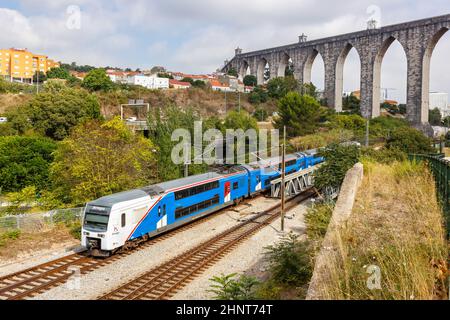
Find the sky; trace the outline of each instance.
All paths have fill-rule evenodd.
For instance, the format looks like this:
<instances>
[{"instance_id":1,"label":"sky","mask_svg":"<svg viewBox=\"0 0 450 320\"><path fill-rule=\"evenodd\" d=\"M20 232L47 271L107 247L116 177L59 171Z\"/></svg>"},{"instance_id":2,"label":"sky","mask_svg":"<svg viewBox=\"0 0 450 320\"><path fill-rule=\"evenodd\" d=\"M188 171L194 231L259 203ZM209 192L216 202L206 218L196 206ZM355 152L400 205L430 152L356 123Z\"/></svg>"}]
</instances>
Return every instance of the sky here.
<instances>
[{"instance_id":1,"label":"sky","mask_svg":"<svg viewBox=\"0 0 450 320\"><path fill-rule=\"evenodd\" d=\"M450 0L381 0L377 1L355 0L340 1L330 0L230 0L224 1L202 0L41 0L24 0L10 1L0 0L0 48L19 47L68 63L87 64L97 66L110 66L148 69L156 65L166 67L170 70L191 73L210 73L222 66L224 60L232 58L236 47L241 47L245 52L297 42L299 34L305 33L310 40L366 29L367 20L375 18L381 26L450 13ZM406 60L403 48L395 42L387 53L382 65L382 87L396 89L389 91L389 98L404 102L406 93ZM447 63L450 52L450 33L444 36L438 44L432 58L431 90L450 92L450 67ZM351 51L344 68L344 91L359 90L359 58L356 51ZM319 88L323 88L323 67L319 57L314 64L312 80Z\"/></svg>"}]
</instances>

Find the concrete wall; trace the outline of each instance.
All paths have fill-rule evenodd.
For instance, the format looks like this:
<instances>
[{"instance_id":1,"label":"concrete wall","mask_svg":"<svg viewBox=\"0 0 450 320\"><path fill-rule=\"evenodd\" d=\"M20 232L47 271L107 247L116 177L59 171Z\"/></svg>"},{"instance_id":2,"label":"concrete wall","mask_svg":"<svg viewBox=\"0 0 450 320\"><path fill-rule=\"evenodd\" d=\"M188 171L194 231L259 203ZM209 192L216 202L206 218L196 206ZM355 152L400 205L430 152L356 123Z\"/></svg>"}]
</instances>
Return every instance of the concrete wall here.
<instances>
[{"instance_id":1,"label":"concrete wall","mask_svg":"<svg viewBox=\"0 0 450 320\"><path fill-rule=\"evenodd\" d=\"M363 165L359 162L346 174L337 203L333 212L332 218L322 244L320 251L317 255L313 274L307 295L307 300L324 300L328 298L323 286L328 281L333 281L333 277L328 267L339 255L340 245L339 230L345 227L347 221L351 215L353 208L357 192L361 184L363 177Z\"/></svg>"},{"instance_id":2,"label":"concrete wall","mask_svg":"<svg viewBox=\"0 0 450 320\"><path fill-rule=\"evenodd\" d=\"M243 77L249 67L251 74L257 76L259 85L264 83L263 71L268 62L272 77L283 76L287 60L291 59L294 66L294 76L302 83L307 83L311 81L311 67L318 53L322 56L325 66L325 95L329 106L340 112L342 107L343 68L348 52L354 47L360 56L361 66L361 107L363 115L368 118L380 116L380 94L381 66L384 55L392 43L397 39L403 47L407 58L408 69L407 74L407 119L418 128L428 127L430 61L435 45L450 27L450 14L436 17L384 27L379 29L361 31L327 38L245 53L240 49L236 51L236 56L226 64L222 71L226 72L233 67Z\"/></svg>"}]
</instances>

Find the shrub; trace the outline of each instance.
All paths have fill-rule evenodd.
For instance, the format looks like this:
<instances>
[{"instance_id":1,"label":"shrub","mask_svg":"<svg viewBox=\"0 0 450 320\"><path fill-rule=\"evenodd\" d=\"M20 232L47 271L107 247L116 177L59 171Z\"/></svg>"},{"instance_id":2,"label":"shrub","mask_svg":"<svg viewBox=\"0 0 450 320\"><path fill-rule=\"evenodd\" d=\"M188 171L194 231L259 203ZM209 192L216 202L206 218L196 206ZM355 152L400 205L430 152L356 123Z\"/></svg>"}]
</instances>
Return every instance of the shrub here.
<instances>
[{"instance_id":1,"label":"shrub","mask_svg":"<svg viewBox=\"0 0 450 320\"><path fill-rule=\"evenodd\" d=\"M340 143L352 140L354 137L353 131L342 129L333 129L333 130L322 132L316 134L295 138L290 141L291 145L297 150L302 151L324 147L330 144L336 143Z\"/></svg>"},{"instance_id":2,"label":"shrub","mask_svg":"<svg viewBox=\"0 0 450 320\"><path fill-rule=\"evenodd\" d=\"M11 230L13 231L8 231L4 233L0 234L0 247L4 246L6 245L8 241L15 240L19 239L21 235L21 231L19 230Z\"/></svg>"},{"instance_id":3,"label":"shrub","mask_svg":"<svg viewBox=\"0 0 450 320\"><path fill-rule=\"evenodd\" d=\"M310 245L309 242L301 241L299 240L299 236L291 233L274 245L266 247L265 258L269 264L270 270L273 280L280 284L291 286L300 286L308 283L312 275L312 266Z\"/></svg>"},{"instance_id":4,"label":"shrub","mask_svg":"<svg viewBox=\"0 0 450 320\"><path fill-rule=\"evenodd\" d=\"M436 153L432 145L432 140L424 135L419 131L415 129L407 127L400 127L393 130L387 142L387 148L392 149L397 149L407 153L421 154Z\"/></svg>"},{"instance_id":5,"label":"shrub","mask_svg":"<svg viewBox=\"0 0 450 320\"><path fill-rule=\"evenodd\" d=\"M383 148L379 150L376 150L372 148L362 148L362 155L363 157L380 163L389 164L395 161L403 161L407 159L407 154L400 150L396 148L389 149L387 148Z\"/></svg>"},{"instance_id":6,"label":"shrub","mask_svg":"<svg viewBox=\"0 0 450 320\"><path fill-rule=\"evenodd\" d=\"M381 138L388 139L391 134L391 132L401 127L409 127L407 120L390 117L379 117L374 119L370 120L370 135L372 139Z\"/></svg>"},{"instance_id":7,"label":"shrub","mask_svg":"<svg viewBox=\"0 0 450 320\"><path fill-rule=\"evenodd\" d=\"M208 291L214 293L216 300L251 300L255 299L254 291L256 286L260 284L260 283L256 278L248 276L243 275L238 279L236 279L237 274L223 275L219 276L216 276L210 279L213 283Z\"/></svg>"},{"instance_id":8,"label":"shrub","mask_svg":"<svg viewBox=\"0 0 450 320\"><path fill-rule=\"evenodd\" d=\"M315 174L315 185L320 191L328 187L340 187L344 179L347 172L359 161L360 153L359 147L353 145L349 146L346 146L338 144L332 144L321 152L322 156L325 157L326 161Z\"/></svg>"},{"instance_id":9,"label":"shrub","mask_svg":"<svg viewBox=\"0 0 450 320\"><path fill-rule=\"evenodd\" d=\"M350 130L356 133L361 133L365 132L366 126L366 119L357 114L345 115L334 114L334 115L329 116L329 122L328 126L333 129L341 129Z\"/></svg>"},{"instance_id":10,"label":"shrub","mask_svg":"<svg viewBox=\"0 0 450 320\"><path fill-rule=\"evenodd\" d=\"M69 232L75 239L80 240L81 240L81 229L82 227L80 222L76 222L71 225L69 225Z\"/></svg>"}]
</instances>

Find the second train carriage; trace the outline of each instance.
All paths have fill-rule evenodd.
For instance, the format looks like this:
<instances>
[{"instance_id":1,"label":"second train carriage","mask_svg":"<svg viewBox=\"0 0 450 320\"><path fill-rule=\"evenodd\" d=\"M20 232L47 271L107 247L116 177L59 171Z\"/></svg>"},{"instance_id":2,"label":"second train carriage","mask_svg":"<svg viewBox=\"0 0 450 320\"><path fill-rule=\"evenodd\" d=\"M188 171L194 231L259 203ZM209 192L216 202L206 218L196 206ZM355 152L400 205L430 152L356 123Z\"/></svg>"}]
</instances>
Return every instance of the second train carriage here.
<instances>
[{"instance_id":1,"label":"second train carriage","mask_svg":"<svg viewBox=\"0 0 450 320\"><path fill-rule=\"evenodd\" d=\"M245 165L233 166L224 171L207 173L162 183L143 188L106 196L87 204L85 210L82 231L82 245L90 250L93 256L107 256L123 247L131 246L140 241L175 228L228 206L235 204L244 199L269 189L271 181L280 177L281 165L280 157L266 160ZM290 174L309 167L323 161L315 151L304 153L297 153L286 157L286 173Z\"/></svg>"}]
</instances>

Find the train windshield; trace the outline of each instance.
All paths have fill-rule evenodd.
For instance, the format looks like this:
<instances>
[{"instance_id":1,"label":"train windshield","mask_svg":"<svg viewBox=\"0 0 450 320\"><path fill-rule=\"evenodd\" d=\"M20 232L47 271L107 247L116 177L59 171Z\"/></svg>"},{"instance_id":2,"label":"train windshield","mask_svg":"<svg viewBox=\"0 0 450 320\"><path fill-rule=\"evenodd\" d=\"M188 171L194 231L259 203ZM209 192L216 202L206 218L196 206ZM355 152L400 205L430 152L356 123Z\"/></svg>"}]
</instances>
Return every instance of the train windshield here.
<instances>
[{"instance_id":1,"label":"train windshield","mask_svg":"<svg viewBox=\"0 0 450 320\"><path fill-rule=\"evenodd\" d=\"M107 229L109 218L110 208L100 207L88 206L86 210L84 221L84 228L96 231L106 231Z\"/></svg>"}]
</instances>

